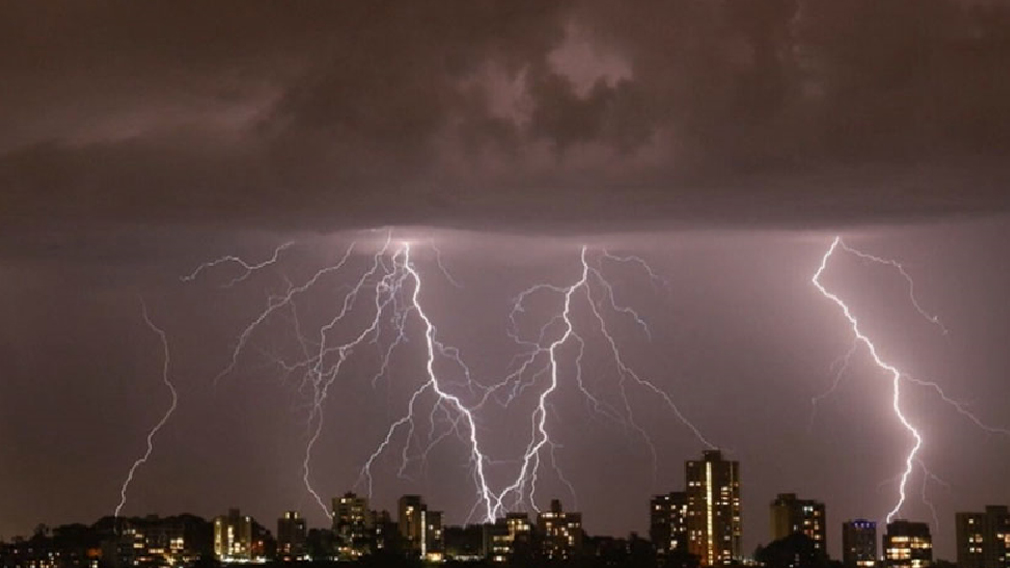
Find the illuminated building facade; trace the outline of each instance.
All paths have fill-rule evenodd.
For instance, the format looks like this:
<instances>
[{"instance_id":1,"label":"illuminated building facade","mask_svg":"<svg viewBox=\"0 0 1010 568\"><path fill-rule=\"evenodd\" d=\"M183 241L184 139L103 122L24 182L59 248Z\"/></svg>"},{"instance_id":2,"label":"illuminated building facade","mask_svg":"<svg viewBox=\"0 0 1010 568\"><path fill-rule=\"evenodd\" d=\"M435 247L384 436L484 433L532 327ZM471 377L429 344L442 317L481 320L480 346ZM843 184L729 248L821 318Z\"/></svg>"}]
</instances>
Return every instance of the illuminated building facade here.
<instances>
[{"instance_id":1,"label":"illuminated building facade","mask_svg":"<svg viewBox=\"0 0 1010 568\"><path fill-rule=\"evenodd\" d=\"M369 500L365 497L360 497L353 493L349 492L332 500L333 522L333 529L336 540L338 557L347 560L359 557L370 552L375 540L375 525L373 512L369 508Z\"/></svg>"},{"instance_id":2,"label":"illuminated building facade","mask_svg":"<svg viewBox=\"0 0 1010 568\"><path fill-rule=\"evenodd\" d=\"M920 522L914 522L902 519L898 519L887 525L883 541L885 568L926 568L932 565L933 560L932 551L932 541L928 524Z\"/></svg>"},{"instance_id":3,"label":"illuminated building facade","mask_svg":"<svg viewBox=\"0 0 1010 568\"><path fill-rule=\"evenodd\" d=\"M483 543L482 552L484 557L492 562L501 563L507 562L520 558L526 558L532 553L533 527L528 515L520 512L508 513L504 519L497 519L495 523L486 523L483 527Z\"/></svg>"},{"instance_id":4,"label":"illuminated building facade","mask_svg":"<svg viewBox=\"0 0 1010 568\"><path fill-rule=\"evenodd\" d=\"M212 552L213 524L192 515L164 517L150 515L145 517L104 517L91 525L73 523L50 528L41 524L30 538L15 537L9 542L0 542L0 568L158 568L191 566L201 557Z\"/></svg>"},{"instance_id":5,"label":"illuminated building facade","mask_svg":"<svg viewBox=\"0 0 1010 568\"><path fill-rule=\"evenodd\" d=\"M842 538L842 545L843 563L846 568L874 568L877 563L877 542L876 523L863 519L856 519L843 523Z\"/></svg>"},{"instance_id":6,"label":"illuminated building facade","mask_svg":"<svg viewBox=\"0 0 1010 568\"><path fill-rule=\"evenodd\" d=\"M371 511L372 522L374 526L373 531L373 545L375 551L390 550L399 539L397 523L393 521L388 511L383 510L381 511Z\"/></svg>"},{"instance_id":7,"label":"illuminated building facade","mask_svg":"<svg viewBox=\"0 0 1010 568\"><path fill-rule=\"evenodd\" d=\"M739 468L739 462L724 460L719 450L708 450L703 452L703 460L686 462L688 552L698 557L703 566L710 566L732 564L740 559L741 526Z\"/></svg>"},{"instance_id":8,"label":"illuminated building facade","mask_svg":"<svg viewBox=\"0 0 1010 568\"><path fill-rule=\"evenodd\" d=\"M249 562L254 559L253 524L251 517L241 515L239 509L230 509L228 515L216 517L214 521L214 552L217 559L222 562Z\"/></svg>"},{"instance_id":9,"label":"illuminated building facade","mask_svg":"<svg viewBox=\"0 0 1010 568\"><path fill-rule=\"evenodd\" d=\"M826 552L826 509L823 503L812 500L798 499L795 493L784 493L778 495L770 505L771 525L771 539L775 541L797 533L803 534L812 540L815 550Z\"/></svg>"},{"instance_id":10,"label":"illuminated building facade","mask_svg":"<svg viewBox=\"0 0 1010 568\"><path fill-rule=\"evenodd\" d=\"M552 499L550 510L539 512L537 519L537 527L541 540L541 555L548 560L565 560L575 558L581 554L583 543L582 518L581 513L575 512L563 512L560 500Z\"/></svg>"},{"instance_id":11,"label":"illuminated building facade","mask_svg":"<svg viewBox=\"0 0 1010 568\"><path fill-rule=\"evenodd\" d=\"M296 511L288 511L277 521L277 558L284 561L306 560L307 556L306 552L307 532L306 520Z\"/></svg>"},{"instance_id":12,"label":"illuminated building facade","mask_svg":"<svg viewBox=\"0 0 1010 568\"><path fill-rule=\"evenodd\" d=\"M430 511L419 495L404 495L398 501L398 526L401 537L407 551L414 555L430 561L439 561L443 559L444 553L441 512L437 511Z\"/></svg>"},{"instance_id":13,"label":"illuminated building facade","mask_svg":"<svg viewBox=\"0 0 1010 568\"><path fill-rule=\"evenodd\" d=\"M146 518L118 519L115 524L115 536L102 542L102 555L105 565L116 567L137 566L178 566L192 563L199 555L187 541L188 525L185 519L177 518L160 518L155 515Z\"/></svg>"},{"instance_id":14,"label":"illuminated building facade","mask_svg":"<svg viewBox=\"0 0 1010 568\"><path fill-rule=\"evenodd\" d=\"M987 506L984 512L960 512L956 514L957 568L1010 568L1010 512L1006 506Z\"/></svg>"},{"instance_id":15,"label":"illuminated building facade","mask_svg":"<svg viewBox=\"0 0 1010 568\"><path fill-rule=\"evenodd\" d=\"M650 503L650 537L656 553L662 556L674 551L687 552L688 546L688 534L687 523L688 503L687 492L672 492L668 494L654 496Z\"/></svg>"},{"instance_id":16,"label":"illuminated building facade","mask_svg":"<svg viewBox=\"0 0 1010 568\"><path fill-rule=\"evenodd\" d=\"M422 518L425 525L424 544L424 549L422 553L422 558L428 561L437 562L444 560L444 536L442 520L442 511L437 511L426 510L422 512Z\"/></svg>"},{"instance_id":17,"label":"illuminated building facade","mask_svg":"<svg viewBox=\"0 0 1010 568\"><path fill-rule=\"evenodd\" d=\"M168 524L162 524L136 525L131 523L125 527L119 536L119 561L121 565L142 566L171 566L183 563L186 548L182 527Z\"/></svg>"},{"instance_id":18,"label":"illuminated building facade","mask_svg":"<svg viewBox=\"0 0 1010 568\"><path fill-rule=\"evenodd\" d=\"M492 523L484 523L482 537L483 538L482 555L487 560L497 563L504 563L510 561L511 546L511 542L509 538L508 529L503 519L499 519Z\"/></svg>"}]
</instances>

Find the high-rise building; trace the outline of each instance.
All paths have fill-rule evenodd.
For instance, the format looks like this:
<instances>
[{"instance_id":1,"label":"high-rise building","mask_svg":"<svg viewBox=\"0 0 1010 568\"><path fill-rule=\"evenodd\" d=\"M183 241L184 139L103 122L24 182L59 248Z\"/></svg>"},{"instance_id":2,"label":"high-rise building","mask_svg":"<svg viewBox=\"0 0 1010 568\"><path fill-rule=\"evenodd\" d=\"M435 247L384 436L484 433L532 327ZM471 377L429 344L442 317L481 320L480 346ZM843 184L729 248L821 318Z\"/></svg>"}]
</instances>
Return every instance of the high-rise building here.
<instances>
[{"instance_id":1,"label":"high-rise building","mask_svg":"<svg viewBox=\"0 0 1010 568\"><path fill-rule=\"evenodd\" d=\"M489 522L484 524L482 528L482 555L486 560L496 563L504 563L510 561L511 547L512 542L504 519L497 519L494 523Z\"/></svg>"},{"instance_id":2,"label":"high-rise building","mask_svg":"<svg viewBox=\"0 0 1010 568\"><path fill-rule=\"evenodd\" d=\"M541 553L546 560L565 560L575 558L581 554L583 542L582 519L581 513L575 512L564 512L559 499L552 499L549 511L543 511L538 514L537 525L542 544Z\"/></svg>"},{"instance_id":3,"label":"high-rise building","mask_svg":"<svg viewBox=\"0 0 1010 568\"><path fill-rule=\"evenodd\" d=\"M483 525L483 544L482 553L484 557L492 562L500 563L527 557L532 554L532 543L533 527L528 515L521 512L506 513L506 518L499 518L493 523L487 523Z\"/></svg>"},{"instance_id":4,"label":"high-rise building","mask_svg":"<svg viewBox=\"0 0 1010 568\"><path fill-rule=\"evenodd\" d=\"M130 566L171 566L189 564L193 562L203 553L208 551L213 531L212 526L201 519L187 515L163 518L153 515L142 518L119 518L114 521L115 536L103 541L101 553L103 564L116 568ZM65 531L67 527L59 527L54 532L56 537L62 537L60 532Z\"/></svg>"},{"instance_id":5,"label":"high-rise building","mask_svg":"<svg viewBox=\"0 0 1010 568\"><path fill-rule=\"evenodd\" d=\"M443 555L443 539L441 515L441 511L430 511L419 495L404 495L398 501L398 529L406 549L413 554L419 556L423 559L435 561L441 560Z\"/></svg>"},{"instance_id":6,"label":"high-rise building","mask_svg":"<svg viewBox=\"0 0 1010 568\"><path fill-rule=\"evenodd\" d=\"M686 492L673 492L666 494L653 496L650 505L650 537L656 553L660 555L665 555L673 551L687 552L688 537L687 522L688 501Z\"/></svg>"},{"instance_id":7,"label":"high-rise building","mask_svg":"<svg viewBox=\"0 0 1010 568\"><path fill-rule=\"evenodd\" d=\"M374 527L373 534L374 551L384 551L392 549L396 546L399 541L397 523L393 521L389 512L385 510L378 511L372 510L371 515Z\"/></svg>"},{"instance_id":8,"label":"high-rise building","mask_svg":"<svg viewBox=\"0 0 1010 568\"><path fill-rule=\"evenodd\" d=\"M842 538L842 545L843 563L846 568L875 568L877 561L877 548L876 523L863 519L856 519L843 523Z\"/></svg>"},{"instance_id":9,"label":"high-rise building","mask_svg":"<svg viewBox=\"0 0 1010 568\"><path fill-rule=\"evenodd\" d=\"M296 511L286 511L282 517L277 520L277 556L284 561L293 561L306 559L307 528L305 519Z\"/></svg>"},{"instance_id":10,"label":"high-rise building","mask_svg":"<svg viewBox=\"0 0 1010 568\"><path fill-rule=\"evenodd\" d=\"M986 506L984 512L960 512L956 514L957 568L1010 568L1010 512L1006 506Z\"/></svg>"},{"instance_id":11,"label":"high-rise building","mask_svg":"<svg viewBox=\"0 0 1010 568\"><path fill-rule=\"evenodd\" d=\"M253 522L250 516L242 516L239 509L230 509L227 516L216 517L214 521L214 550L216 558L222 562L243 561L251 561L254 555L253 546Z\"/></svg>"},{"instance_id":12,"label":"high-rise building","mask_svg":"<svg viewBox=\"0 0 1010 568\"><path fill-rule=\"evenodd\" d=\"M883 540L884 560L886 568L927 568L932 565L932 541L928 524L920 522L914 522L902 519L898 519L886 525L886 533Z\"/></svg>"},{"instance_id":13,"label":"high-rise building","mask_svg":"<svg viewBox=\"0 0 1010 568\"><path fill-rule=\"evenodd\" d=\"M425 532L424 536L425 544L424 550L421 555L425 560L433 562L441 562L444 558L444 537L442 519L442 511L437 511L426 510L421 513L425 527Z\"/></svg>"},{"instance_id":14,"label":"high-rise building","mask_svg":"<svg viewBox=\"0 0 1010 568\"><path fill-rule=\"evenodd\" d=\"M398 507L397 524L400 535L406 549L419 552L422 547L424 528L424 524L421 518L421 511L427 508L419 495L404 495L398 501Z\"/></svg>"},{"instance_id":15,"label":"high-rise building","mask_svg":"<svg viewBox=\"0 0 1010 568\"><path fill-rule=\"evenodd\" d=\"M798 533L803 534L812 540L815 550L826 552L826 517L825 505L819 501L800 499L793 493L782 493L770 504L771 524L771 540L778 540Z\"/></svg>"},{"instance_id":16,"label":"high-rise building","mask_svg":"<svg viewBox=\"0 0 1010 568\"><path fill-rule=\"evenodd\" d=\"M354 559L370 552L374 537L374 519L367 497L360 497L349 491L341 497L332 498L333 524L333 531L335 537L338 557L345 560Z\"/></svg>"},{"instance_id":17,"label":"high-rise building","mask_svg":"<svg viewBox=\"0 0 1010 568\"><path fill-rule=\"evenodd\" d=\"M741 526L739 468L738 462L724 460L719 450L708 450L703 452L703 460L686 462L688 551L698 557L703 566L730 564L740 559Z\"/></svg>"}]
</instances>

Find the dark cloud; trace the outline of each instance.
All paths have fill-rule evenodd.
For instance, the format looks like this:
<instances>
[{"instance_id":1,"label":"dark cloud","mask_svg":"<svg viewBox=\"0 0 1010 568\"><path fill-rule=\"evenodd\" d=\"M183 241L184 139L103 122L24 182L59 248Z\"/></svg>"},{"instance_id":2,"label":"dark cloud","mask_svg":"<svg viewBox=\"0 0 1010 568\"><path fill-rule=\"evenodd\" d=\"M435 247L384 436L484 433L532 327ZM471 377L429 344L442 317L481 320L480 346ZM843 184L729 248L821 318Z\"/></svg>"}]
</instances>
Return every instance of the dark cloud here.
<instances>
[{"instance_id":1,"label":"dark cloud","mask_svg":"<svg viewBox=\"0 0 1010 568\"><path fill-rule=\"evenodd\" d=\"M904 0L777 0L766 2L648 2L629 8L598 2L318 3L282 10L260 2L181 7L173 3L5 5L0 41L4 133L0 134L0 212L5 223L138 221L330 229L402 223L541 228L599 223L608 228L643 222L658 226L693 224L774 225L847 224L1005 211L1010 203L1005 189L1010 138L1010 79L1001 71L1010 54L1010 9L1003 4Z\"/></svg>"}]
</instances>

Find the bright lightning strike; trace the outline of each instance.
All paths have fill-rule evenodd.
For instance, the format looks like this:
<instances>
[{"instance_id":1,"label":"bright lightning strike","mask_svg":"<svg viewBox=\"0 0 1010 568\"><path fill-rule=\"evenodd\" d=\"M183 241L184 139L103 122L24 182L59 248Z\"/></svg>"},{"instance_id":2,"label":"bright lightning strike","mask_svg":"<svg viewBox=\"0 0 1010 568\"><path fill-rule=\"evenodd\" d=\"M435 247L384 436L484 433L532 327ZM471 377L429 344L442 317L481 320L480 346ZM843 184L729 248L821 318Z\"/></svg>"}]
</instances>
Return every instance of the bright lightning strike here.
<instances>
[{"instance_id":1,"label":"bright lightning strike","mask_svg":"<svg viewBox=\"0 0 1010 568\"><path fill-rule=\"evenodd\" d=\"M936 316L925 311L916 299L913 280L900 263L863 252L848 246L839 237L835 237L812 278L812 282L822 294L836 304L850 323L856 342L842 359L842 364L830 389L812 400L814 405L834 391L847 367L856 347L861 344L866 347L876 365L892 376L892 408L900 423L912 436L913 444L905 458L905 467L900 476L898 500L885 518L888 524L901 509L905 502L907 485L916 463L923 469L922 501L931 509L936 523L936 510L926 496L926 484L930 479L944 486L946 484L933 474L917 456L923 444L922 435L911 423L903 413L900 405L901 383L903 379L915 385L930 388L946 403L987 433L1010 436L1010 430L988 426L968 410L965 405L949 397L937 383L914 378L881 359L874 344L861 330L857 319L842 299L825 288L820 279L834 253L840 249L864 260L894 268L907 282L910 301L919 314L938 327L946 334L947 330Z\"/></svg>"},{"instance_id":2,"label":"bright lightning strike","mask_svg":"<svg viewBox=\"0 0 1010 568\"><path fill-rule=\"evenodd\" d=\"M423 308L421 301L422 278L411 260L411 246L407 242L402 249L393 255L393 273L400 273L396 289L400 291L410 280L412 291L408 294L409 304L399 323L401 333L393 345L400 343L405 317L414 312L424 325L426 360L426 381L414 391L409 400L407 413L391 425L386 435L362 467L359 480L366 483L370 494L372 490L372 476L371 469L374 463L393 442L394 436L403 428L407 428L407 441L402 450L399 474L403 474L410 460L409 447L416 431L415 419L418 400L429 391L437 397L429 415L432 425L432 434L435 429L435 416L440 411L448 418L449 430L440 436L429 435L429 443L421 453L422 461L434 446L452 432L460 434L468 444L474 479L477 489L478 505L483 504L486 520L494 520L493 502L494 494L488 483L485 470L488 460L480 449L477 432L477 426L472 412L459 397L448 392L434 368L437 357L445 357L460 367L469 378L469 370L459 357L458 351L441 343L436 337L436 328ZM460 420L466 424L465 433L459 430ZM383 364L384 369L388 364L389 350ZM440 268L445 272L440 260L436 260Z\"/></svg>"},{"instance_id":3,"label":"bright lightning strike","mask_svg":"<svg viewBox=\"0 0 1010 568\"><path fill-rule=\"evenodd\" d=\"M922 436L903 414L900 405L900 387L901 373L897 368L881 359L874 344L860 329L858 320L852 314L848 305L836 295L828 291L820 282L820 277L825 270L832 255L841 244L841 237L836 237L827 251L824 255L820 266L812 278L812 282L825 297L831 300L842 309L844 315L849 322L856 339L867 348L876 365L891 375L893 387L892 404L893 410L903 426L913 437L914 443L905 460L905 469L901 475L899 486L899 497L897 502L886 516L886 520L889 524L892 519L900 510L906 498L906 487L908 479L912 472L916 457L923 443Z\"/></svg>"},{"instance_id":4,"label":"bright lightning strike","mask_svg":"<svg viewBox=\"0 0 1010 568\"><path fill-rule=\"evenodd\" d=\"M650 450L655 472L656 450L648 433L637 423L627 388L629 382L658 397L706 448L714 447L684 415L669 395L626 363L604 317L604 309L628 317L651 338L648 326L635 310L617 303L613 286L605 277L600 262L591 262L588 249L582 246L580 256L581 268L579 279L567 286L537 284L521 292L515 300L511 314L511 334L518 344L527 350L525 355L519 358L518 368L501 382L489 388L481 404L495 397L498 391L507 392L504 404L509 403L541 375L549 376L548 386L540 393L531 420L531 438L523 455L518 475L498 496L494 511L497 515L509 507L516 508L525 503L537 511L536 489L545 450L560 481L571 489L571 485L557 464L556 451L559 445L552 439L547 421L549 401L563 379L562 350L569 344L578 345L578 352L572 363L574 378L577 387L595 411L633 430L640 435ZM579 300L586 305L597 330L604 338L617 371L617 384L622 410L606 403L589 391L582 380L582 358L586 339L580 334L574 311ZM562 310L540 328L536 338L523 338L519 331L517 318L528 310L527 303L534 294L551 294L561 299ZM642 266L651 279L662 281L644 261L637 257L618 257L604 251L599 258L621 263L634 263ZM550 339L551 328L560 325L562 330L554 339Z\"/></svg>"},{"instance_id":5,"label":"bright lightning strike","mask_svg":"<svg viewBox=\"0 0 1010 568\"><path fill-rule=\"evenodd\" d=\"M392 235L388 234L384 243L372 257L371 265L359 275L344 295L337 313L320 328L316 341L309 341L298 329L296 334L302 347L303 358L293 363L278 362L286 373L300 371L303 375L302 385L311 388L311 403L307 421L309 434L304 453L302 476L305 487L323 511L330 515L327 504L311 482L311 459L324 428L325 403L345 364L358 348L379 343L384 323L390 322L395 336L382 351L380 369L371 380L373 384L387 372L394 350L406 341L406 326L410 317L415 315L424 326L427 352L426 380L410 397L407 414L392 424L384 438L362 468L361 479L372 490L371 465L393 442L394 437L402 428L408 431L399 472L402 476L412 458L409 453L416 431L417 405L424 394L433 394L436 398L429 415L434 433L439 417L444 417L450 428L438 436L430 435L428 445L420 454L422 460L434 445L451 433L457 433L469 446L479 502L484 503L488 520L492 518L493 493L484 474L487 459L480 450L476 422L471 412L460 398L448 391L434 368L436 359L444 358L458 365L469 380L469 371L456 350L437 340L435 326L421 305L421 276L411 258L411 246L408 242L393 246ZM327 278L343 271L356 247L352 244L337 263L321 269L299 286L290 285L285 293L271 298L266 307L241 333L227 367L218 374L216 380L232 372L246 346L257 329L279 311L288 309L296 315L296 301ZM253 265L231 256L201 266L205 268L230 260L246 268L243 278L275 261L284 245L276 250L272 260ZM348 341L337 341L333 337L355 326L351 321L352 311L370 309L369 319L355 330ZM437 266L453 286L459 286L442 265L440 252L435 248ZM367 309L358 304L370 304Z\"/></svg>"},{"instance_id":6,"label":"bright lightning strike","mask_svg":"<svg viewBox=\"0 0 1010 568\"><path fill-rule=\"evenodd\" d=\"M154 451L154 438L160 430L168 421L176 409L178 401L178 394L169 376L170 354L167 338L165 332L151 321L149 317L146 304L142 302L142 310L143 318L147 326L158 335L163 349L163 357L162 380L164 384L169 390L171 397L171 404L158 422L149 432L146 438L146 452L133 463L121 488L120 494L121 498L114 512L114 516L118 518L127 501L127 492L136 472L140 466L146 463Z\"/></svg>"},{"instance_id":7,"label":"bright lightning strike","mask_svg":"<svg viewBox=\"0 0 1010 568\"><path fill-rule=\"evenodd\" d=\"M637 311L618 302L616 289L605 276L604 266L633 266L643 270L653 284L668 285L638 256L615 256L606 251L593 255L584 246L580 253L580 278L567 286L539 284L523 291L515 300L510 316L510 334L523 352L513 361L519 364L498 384L484 385L474 380L458 349L440 341L436 325L423 306L423 279L414 259L411 242L394 243L390 232L367 266L342 285L335 313L313 334L305 335L296 304L303 296L335 279L347 281L355 246L351 244L336 263L321 269L299 285L288 282L287 291L269 298L266 307L241 331L227 366L217 375L216 380L234 371L255 333L274 316L289 312L301 350L294 361L273 358L286 375L301 374L301 388L309 392L308 435L302 462L302 478L305 488L328 515L328 507L312 483L311 457L324 429L324 411L329 392L341 379L346 362L369 345L378 347L378 370L371 378L372 385L387 375L394 352L407 341L411 325L421 326L425 359L422 382L411 391L404 413L392 422L360 469L358 483L373 493L373 468L381 457L400 448L398 476L406 478L411 462L425 462L432 449L450 436L458 438L465 447L475 490L475 503L471 513L490 521L524 505L538 511L536 493L543 466L552 467L559 481L575 495L574 487L561 471L557 451L561 446L552 438L548 415L555 392L569 376L594 411L640 436L651 451L655 472L656 450L649 433L637 422L628 389L637 388L659 400L708 448L714 447L686 417L666 392L631 367L626 361L607 321L611 314L627 319L651 340L651 330ZM482 451L478 415L488 402L507 405L527 391L538 391L530 418L530 438L519 460L516 474L497 491L489 482L488 467L513 466L515 460L494 460ZM583 381L582 362L588 332L601 335L616 369L617 403L607 402ZM518 320L533 295L551 295L561 300L562 309L547 320L534 338L521 337ZM236 262L246 270L232 284L273 263L288 245L281 245L270 260L254 265L231 256L202 265L186 279L192 280L200 271L227 262ZM461 287L445 268L439 250L433 246L435 266L452 286ZM462 380L447 380L441 364L449 364ZM588 328L575 314L588 315ZM461 396L463 392L475 403L468 405Z\"/></svg>"}]
</instances>

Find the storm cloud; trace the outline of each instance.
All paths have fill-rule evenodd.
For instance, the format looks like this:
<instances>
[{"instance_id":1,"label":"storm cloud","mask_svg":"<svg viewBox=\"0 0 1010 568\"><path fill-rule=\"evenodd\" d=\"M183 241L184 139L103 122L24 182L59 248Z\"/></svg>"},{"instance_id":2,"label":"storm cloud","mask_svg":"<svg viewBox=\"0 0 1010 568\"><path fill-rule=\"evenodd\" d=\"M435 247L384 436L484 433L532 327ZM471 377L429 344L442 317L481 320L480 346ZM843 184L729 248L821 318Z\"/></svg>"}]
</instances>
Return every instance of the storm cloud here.
<instances>
[{"instance_id":1,"label":"storm cloud","mask_svg":"<svg viewBox=\"0 0 1010 568\"><path fill-rule=\"evenodd\" d=\"M589 221L613 231L633 223L660 227L705 225L812 226L899 221L1006 211L1010 140L1010 80L1003 68L1010 55L1010 8L1004 3L899 0L724 2L679 1L638 3L634 10L605 2L377 2L309 3L283 8L266 3L56 3L39 6L6 4L0 22L0 216L5 226L121 221L332 230L379 225L420 223L471 228L565 229Z\"/></svg>"}]
</instances>

